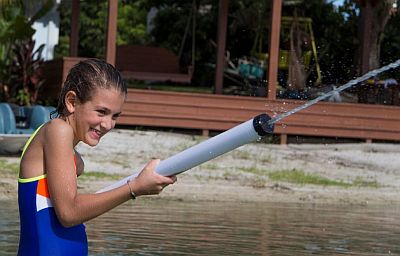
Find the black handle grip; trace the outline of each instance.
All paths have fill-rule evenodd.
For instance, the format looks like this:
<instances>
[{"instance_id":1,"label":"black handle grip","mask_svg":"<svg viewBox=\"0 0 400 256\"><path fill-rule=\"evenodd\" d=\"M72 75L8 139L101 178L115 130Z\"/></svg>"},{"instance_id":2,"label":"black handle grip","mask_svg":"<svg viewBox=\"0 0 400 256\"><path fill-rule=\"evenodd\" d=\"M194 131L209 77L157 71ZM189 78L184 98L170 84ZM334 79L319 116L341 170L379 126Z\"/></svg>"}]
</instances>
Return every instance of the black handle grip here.
<instances>
[{"instance_id":1,"label":"black handle grip","mask_svg":"<svg viewBox=\"0 0 400 256\"><path fill-rule=\"evenodd\" d=\"M253 119L253 126L258 135L263 136L267 135L268 134L272 134L274 130L274 124L270 124L269 121L271 118L269 115L265 114L260 114Z\"/></svg>"}]
</instances>

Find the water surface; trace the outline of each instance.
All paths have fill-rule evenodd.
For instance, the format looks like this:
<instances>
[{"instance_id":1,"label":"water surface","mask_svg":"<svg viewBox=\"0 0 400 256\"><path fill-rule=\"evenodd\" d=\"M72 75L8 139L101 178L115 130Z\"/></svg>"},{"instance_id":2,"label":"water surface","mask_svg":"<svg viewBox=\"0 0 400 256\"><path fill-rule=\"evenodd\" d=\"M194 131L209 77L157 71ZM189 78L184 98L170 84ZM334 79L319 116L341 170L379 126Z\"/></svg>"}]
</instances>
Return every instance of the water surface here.
<instances>
[{"instance_id":1,"label":"water surface","mask_svg":"<svg viewBox=\"0 0 400 256\"><path fill-rule=\"evenodd\" d=\"M86 223L90 255L311 255L393 255L400 254L400 225L397 220L400 208L396 206L377 207L367 206L319 206L295 204L257 203L186 202L140 199L125 204L98 218ZM9 201L3 201L0 211L1 221L0 247L3 255L15 255L18 242L19 225L17 207L16 203Z\"/></svg>"}]
</instances>

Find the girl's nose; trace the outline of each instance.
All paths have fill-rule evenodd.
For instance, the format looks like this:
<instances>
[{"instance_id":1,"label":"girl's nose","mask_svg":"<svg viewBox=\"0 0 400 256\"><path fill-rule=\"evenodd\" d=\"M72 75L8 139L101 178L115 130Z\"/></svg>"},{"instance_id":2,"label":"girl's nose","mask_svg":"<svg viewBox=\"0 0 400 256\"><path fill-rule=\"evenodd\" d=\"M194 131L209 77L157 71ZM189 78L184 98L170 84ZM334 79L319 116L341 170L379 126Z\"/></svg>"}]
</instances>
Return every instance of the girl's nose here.
<instances>
[{"instance_id":1,"label":"girl's nose","mask_svg":"<svg viewBox=\"0 0 400 256\"><path fill-rule=\"evenodd\" d=\"M108 131L114 128L115 124L115 120L114 120L110 117L105 117L102 121L101 126L102 124L102 127Z\"/></svg>"}]
</instances>

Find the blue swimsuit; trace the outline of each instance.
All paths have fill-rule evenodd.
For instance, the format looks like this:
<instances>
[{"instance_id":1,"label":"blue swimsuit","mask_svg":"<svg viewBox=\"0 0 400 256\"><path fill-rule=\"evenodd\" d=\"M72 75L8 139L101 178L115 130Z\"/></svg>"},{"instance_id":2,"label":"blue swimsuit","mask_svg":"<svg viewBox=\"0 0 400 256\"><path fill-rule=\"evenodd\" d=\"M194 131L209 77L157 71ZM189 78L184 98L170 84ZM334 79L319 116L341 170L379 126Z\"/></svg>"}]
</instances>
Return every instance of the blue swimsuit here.
<instances>
[{"instance_id":1,"label":"blue swimsuit","mask_svg":"<svg viewBox=\"0 0 400 256\"><path fill-rule=\"evenodd\" d=\"M20 217L20 239L18 255L27 255L31 256L38 255L88 255L88 246L85 228L83 224L68 228L62 226L58 220L48 191L46 174L41 176L25 179L20 178L18 181L18 198ZM27 147L40 128L36 131L28 141L22 154L22 158Z\"/></svg>"}]
</instances>

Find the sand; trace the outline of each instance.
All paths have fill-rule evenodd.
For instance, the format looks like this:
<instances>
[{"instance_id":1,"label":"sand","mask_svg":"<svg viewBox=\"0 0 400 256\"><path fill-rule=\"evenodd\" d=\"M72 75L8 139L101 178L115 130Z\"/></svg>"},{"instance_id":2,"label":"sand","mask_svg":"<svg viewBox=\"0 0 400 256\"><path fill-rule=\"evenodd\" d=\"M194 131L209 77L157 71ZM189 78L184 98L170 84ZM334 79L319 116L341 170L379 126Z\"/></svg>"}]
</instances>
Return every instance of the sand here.
<instances>
[{"instance_id":1,"label":"sand","mask_svg":"<svg viewBox=\"0 0 400 256\"><path fill-rule=\"evenodd\" d=\"M235 201L240 202L281 202L327 204L394 204L400 202L400 145L383 143L333 144L300 144L278 145L259 142L248 144L179 175L177 183L164 189L161 194L153 197L169 200ZM206 139L205 137L168 132L115 129L104 137L95 149L80 143L77 148L85 162L85 173L79 180L79 190L83 193L92 193L116 181L120 178L141 170L147 161L154 157L164 159ZM15 199L17 194L16 171L8 170L16 167L20 158L16 156L1 156L0 159L3 163L0 172L2 179L0 186L0 199L8 198ZM291 170L353 185L345 186L302 184L279 180L273 180L271 175L282 170Z\"/></svg>"}]
</instances>

